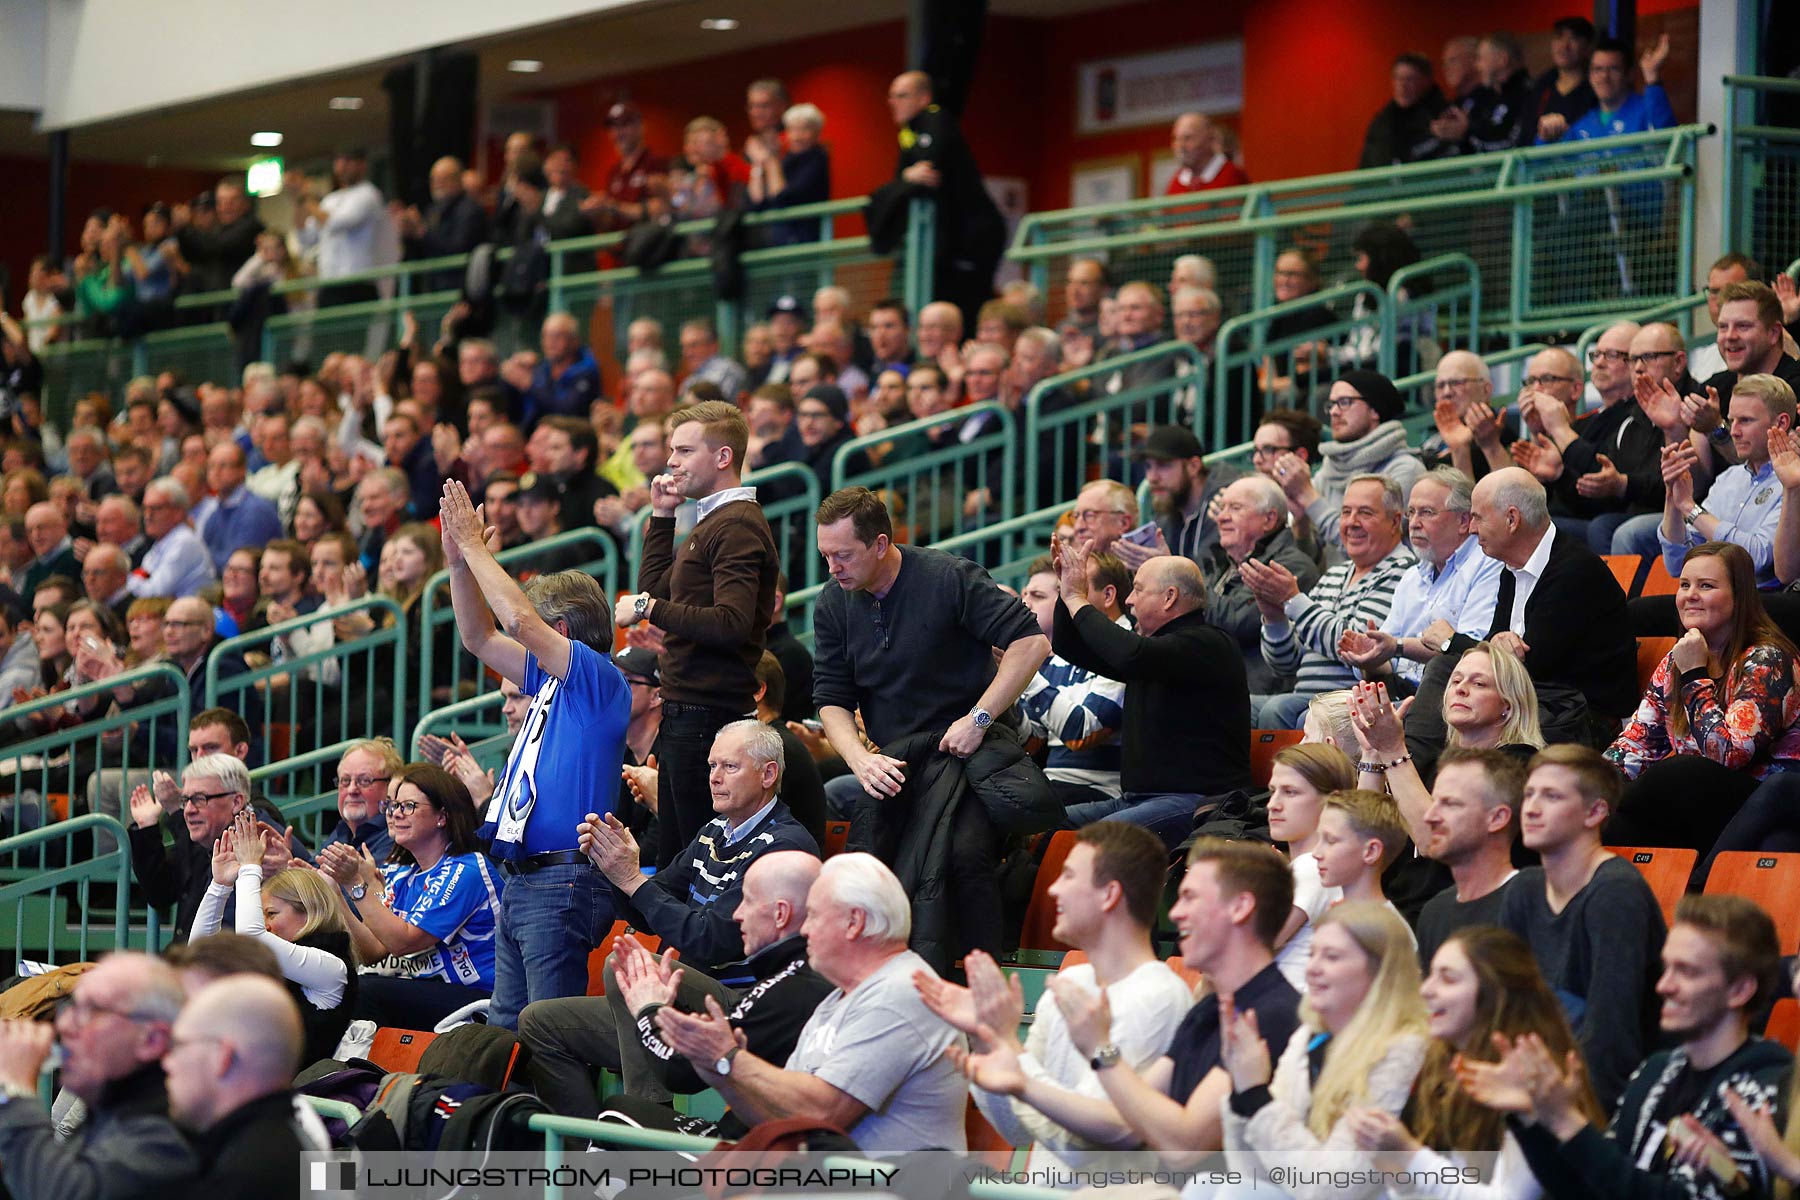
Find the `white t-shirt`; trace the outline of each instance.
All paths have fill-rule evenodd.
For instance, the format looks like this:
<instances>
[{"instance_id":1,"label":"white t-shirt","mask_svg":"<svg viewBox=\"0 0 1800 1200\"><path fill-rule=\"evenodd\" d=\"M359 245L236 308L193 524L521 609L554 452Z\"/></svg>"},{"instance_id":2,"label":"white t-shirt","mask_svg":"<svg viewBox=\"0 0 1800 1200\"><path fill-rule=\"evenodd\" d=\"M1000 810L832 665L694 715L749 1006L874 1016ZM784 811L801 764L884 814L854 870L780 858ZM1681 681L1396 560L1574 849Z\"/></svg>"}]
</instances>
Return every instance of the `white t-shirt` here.
<instances>
[{"instance_id":1,"label":"white t-shirt","mask_svg":"<svg viewBox=\"0 0 1800 1200\"><path fill-rule=\"evenodd\" d=\"M1293 906L1306 914L1308 920L1281 948L1276 957L1276 964L1291 986L1304 996L1306 987L1304 978L1316 921L1327 909L1342 898L1341 888L1324 886L1320 879L1317 857L1310 852L1293 857L1290 865L1294 886Z\"/></svg>"}]
</instances>

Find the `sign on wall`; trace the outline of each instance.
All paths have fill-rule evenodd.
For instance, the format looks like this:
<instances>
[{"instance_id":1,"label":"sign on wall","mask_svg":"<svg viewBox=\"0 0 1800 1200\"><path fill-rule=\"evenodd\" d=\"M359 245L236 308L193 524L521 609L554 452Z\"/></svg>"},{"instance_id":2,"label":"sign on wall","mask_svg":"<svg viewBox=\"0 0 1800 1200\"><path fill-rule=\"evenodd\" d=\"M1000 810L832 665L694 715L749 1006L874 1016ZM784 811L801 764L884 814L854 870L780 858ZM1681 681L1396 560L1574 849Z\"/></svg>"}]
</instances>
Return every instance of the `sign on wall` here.
<instances>
[{"instance_id":1,"label":"sign on wall","mask_svg":"<svg viewBox=\"0 0 1800 1200\"><path fill-rule=\"evenodd\" d=\"M1082 135L1170 122L1182 112L1227 113L1241 109L1243 82L1243 44L1240 38L1159 52L1090 62L1080 66L1077 130Z\"/></svg>"}]
</instances>

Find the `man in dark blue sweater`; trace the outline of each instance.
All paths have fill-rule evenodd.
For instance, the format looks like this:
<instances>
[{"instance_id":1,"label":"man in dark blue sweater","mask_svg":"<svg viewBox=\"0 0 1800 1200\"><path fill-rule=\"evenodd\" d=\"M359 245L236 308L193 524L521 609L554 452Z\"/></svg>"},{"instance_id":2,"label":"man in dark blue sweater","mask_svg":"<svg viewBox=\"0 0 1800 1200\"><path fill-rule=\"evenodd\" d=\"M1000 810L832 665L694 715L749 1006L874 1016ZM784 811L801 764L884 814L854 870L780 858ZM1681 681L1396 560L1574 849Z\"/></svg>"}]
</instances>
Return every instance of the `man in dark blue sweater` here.
<instances>
[{"instance_id":1,"label":"man in dark blue sweater","mask_svg":"<svg viewBox=\"0 0 1800 1200\"><path fill-rule=\"evenodd\" d=\"M745 961L746 943L736 916L749 867L766 854L798 850L817 858L819 847L777 796L785 763L781 738L773 728L752 719L728 723L716 736L707 764L715 817L669 866L649 877L641 873L638 842L615 815L590 816L580 827L579 845L615 888L628 920L680 952L684 985L679 999L696 1010L703 1010L705 994L724 997L732 987L751 984L755 970ZM608 962L605 997L576 997L533 1004L521 1020L521 1033L531 1043L534 1030L561 1029L574 1009L607 1043L617 1039L617 1060L631 1094L666 1100L668 1092L648 1052L634 1035L635 1020Z\"/></svg>"}]
</instances>

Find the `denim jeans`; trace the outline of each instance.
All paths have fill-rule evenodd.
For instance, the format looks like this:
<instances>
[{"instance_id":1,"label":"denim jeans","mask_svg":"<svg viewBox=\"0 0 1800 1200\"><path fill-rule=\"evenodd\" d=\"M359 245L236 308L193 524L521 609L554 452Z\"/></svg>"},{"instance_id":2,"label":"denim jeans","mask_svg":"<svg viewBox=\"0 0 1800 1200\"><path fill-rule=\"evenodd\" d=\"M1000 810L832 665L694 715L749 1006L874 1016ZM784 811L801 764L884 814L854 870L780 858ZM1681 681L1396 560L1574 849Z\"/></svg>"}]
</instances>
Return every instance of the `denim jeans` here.
<instances>
[{"instance_id":1,"label":"denim jeans","mask_svg":"<svg viewBox=\"0 0 1800 1200\"><path fill-rule=\"evenodd\" d=\"M507 878L495 938L495 984L488 1023L516 1030L520 1012L530 1002L587 993L589 954L609 929L614 919L612 887L598 870L586 864L562 864Z\"/></svg>"},{"instance_id":2,"label":"denim jeans","mask_svg":"<svg viewBox=\"0 0 1800 1200\"><path fill-rule=\"evenodd\" d=\"M1284 693L1269 696L1259 709L1252 713L1255 728L1288 730L1302 728L1313 694Z\"/></svg>"},{"instance_id":3,"label":"denim jeans","mask_svg":"<svg viewBox=\"0 0 1800 1200\"><path fill-rule=\"evenodd\" d=\"M1624 523L1631 519L1631 514L1623 512L1602 513L1594 518L1583 518L1568 516L1555 516L1553 521L1559 531L1585 541L1596 554L1605 555L1613 553L1612 547L1615 534Z\"/></svg>"},{"instance_id":4,"label":"denim jeans","mask_svg":"<svg viewBox=\"0 0 1800 1200\"><path fill-rule=\"evenodd\" d=\"M1619 555L1637 555L1647 558L1661 556L1661 545L1656 532L1663 520L1663 513L1659 511L1630 516L1613 533L1610 552Z\"/></svg>"},{"instance_id":5,"label":"denim jeans","mask_svg":"<svg viewBox=\"0 0 1800 1200\"><path fill-rule=\"evenodd\" d=\"M847 820L851 819L859 798L866 793L854 773L847 773L825 781L824 788L828 818L838 820Z\"/></svg>"},{"instance_id":6,"label":"denim jeans","mask_svg":"<svg viewBox=\"0 0 1800 1200\"><path fill-rule=\"evenodd\" d=\"M1119 798L1072 805L1067 810L1067 819L1077 829L1099 820L1115 820L1144 827L1154 833L1171 849L1177 848L1192 830L1194 814L1206 797L1193 793L1167 793L1127 792Z\"/></svg>"}]
</instances>

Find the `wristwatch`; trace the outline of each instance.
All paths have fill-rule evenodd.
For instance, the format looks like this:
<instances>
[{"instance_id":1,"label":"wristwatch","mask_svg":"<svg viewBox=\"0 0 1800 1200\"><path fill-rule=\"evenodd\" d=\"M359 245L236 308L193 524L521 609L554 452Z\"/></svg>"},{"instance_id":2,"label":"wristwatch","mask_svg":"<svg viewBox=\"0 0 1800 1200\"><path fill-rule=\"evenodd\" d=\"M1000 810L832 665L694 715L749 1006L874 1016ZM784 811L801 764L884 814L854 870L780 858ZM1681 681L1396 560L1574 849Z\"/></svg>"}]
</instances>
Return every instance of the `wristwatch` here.
<instances>
[{"instance_id":1,"label":"wristwatch","mask_svg":"<svg viewBox=\"0 0 1800 1200\"><path fill-rule=\"evenodd\" d=\"M1692 511L1683 517L1684 524L1691 528L1695 528L1698 518L1706 513L1703 503L1697 502L1694 506Z\"/></svg>"},{"instance_id":2,"label":"wristwatch","mask_svg":"<svg viewBox=\"0 0 1800 1200\"><path fill-rule=\"evenodd\" d=\"M636 619L640 621L645 620L652 597L647 593L639 593L634 600L634 614Z\"/></svg>"},{"instance_id":3,"label":"wristwatch","mask_svg":"<svg viewBox=\"0 0 1800 1200\"><path fill-rule=\"evenodd\" d=\"M992 715L978 705L972 708L969 715L973 718L976 728L985 730L992 724Z\"/></svg>"},{"instance_id":4,"label":"wristwatch","mask_svg":"<svg viewBox=\"0 0 1800 1200\"><path fill-rule=\"evenodd\" d=\"M727 1052L714 1063L713 1068L716 1074L722 1077L730 1077L732 1060L742 1047L734 1044Z\"/></svg>"},{"instance_id":5,"label":"wristwatch","mask_svg":"<svg viewBox=\"0 0 1800 1200\"><path fill-rule=\"evenodd\" d=\"M1453 633L1450 637L1446 638L1438 648L1438 653L1443 654L1447 654L1451 651L1455 636Z\"/></svg>"},{"instance_id":6,"label":"wristwatch","mask_svg":"<svg viewBox=\"0 0 1800 1200\"><path fill-rule=\"evenodd\" d=\"M1097 1047L1095 1053L1089 1061L1090 1068L1097 1072L1110 1067L1118 1063L1123 1055L1116 1043L1108 1042Z\"/></svg>"},{"instance_id":7,"label":"wristwatch","mask_svg":"<svg viewBox=\"0 0 1800 1200\"><path fill-rule=\"evenodd\" d=\"M367 889L365 884L358 882L347 889L348 894L353 901L361 901L366 897Z\"/></svg>"}]
</instances>

